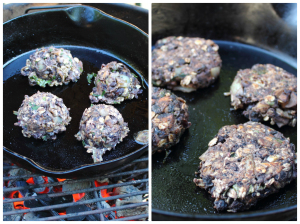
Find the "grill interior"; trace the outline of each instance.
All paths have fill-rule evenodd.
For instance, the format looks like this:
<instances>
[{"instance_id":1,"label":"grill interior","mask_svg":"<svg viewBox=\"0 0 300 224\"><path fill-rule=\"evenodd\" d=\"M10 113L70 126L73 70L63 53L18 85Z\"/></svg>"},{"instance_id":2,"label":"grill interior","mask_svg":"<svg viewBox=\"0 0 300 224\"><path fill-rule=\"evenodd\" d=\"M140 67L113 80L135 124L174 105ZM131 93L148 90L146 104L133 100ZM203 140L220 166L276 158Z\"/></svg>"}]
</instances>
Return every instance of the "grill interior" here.
<instances>
[{"instance_id":1,"label":"grill interior","mask_svg":"<svg viewBox=\"0 0 300 224\"><path fill-rule=\"evenodd\" d=\"M4 183L3 196L4 194L3 207L4 209L3 214L4 220L10 221L29 221L33 220L38 221L48 221L52 220L65 221L87 221L132 220L148 220L148 156L144 155L128 164L103 176L92 176L87 178L75 179L59 179L51 177L45 177L37 174L33 174L13 164L5 158L3 167L4 175L3 179Z\"/></svg>"}]
</instances>

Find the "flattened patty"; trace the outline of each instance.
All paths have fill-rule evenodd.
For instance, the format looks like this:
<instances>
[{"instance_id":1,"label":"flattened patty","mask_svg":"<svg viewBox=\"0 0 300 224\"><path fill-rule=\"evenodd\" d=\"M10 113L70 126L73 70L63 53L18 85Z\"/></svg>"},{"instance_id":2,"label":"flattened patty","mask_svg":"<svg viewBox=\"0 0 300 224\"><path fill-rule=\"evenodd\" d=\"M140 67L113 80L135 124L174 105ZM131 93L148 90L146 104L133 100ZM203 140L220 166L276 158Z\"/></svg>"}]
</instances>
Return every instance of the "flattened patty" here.
<instances>
[{"instance_id":1,"label":"flattened patty","mask_svg":"<svg viewBox=\"0 0 300 224\"><path fill-rule=\"evenodd\" d=\"M221 59L218 53L219 46L211 40L207 40L202 38L178 37L171 36L163 39L158 40L152 53L152 79L153 85L164 87L165 86L170 89L186 92L194 91L199 88L203 88L208 86L215 82L215 81L219 75L222 63Z\"/></svg>"},{"instance_id":2,"label":"flattened patty","mask_svg":"<svg viewBox=\"0 0 300 224\"><path fill-rule=\"evenodd\" d=\"M152 87L152 104L151 108L152 130L152 151L153 153L159 150L165 150L178 143L182 134L192 124L188 120L189 115L188 112L188 107L185 102L182 98L178 97L169 90L163 89L156 87Z\"/></svg>"},{"instance_id":3,"label":"flattened patty","mask_svg":"<svg viewBox=\"0 0 300 224\"><path fill-rule=\"evenodd\" d=\"M249 120L256 121L270 121L271 125L277 124L278 128L287 125L294 127L296 125L297 109L297 77L287 72L281 68L270 64L262 65L264 64L256 64L250 69L239 70L230 88L231 100L231 105L236 109L244 109L243 113Z\"/></svg>"},{"instance_id":4,"label":"flattened patty","mask_svg":"<svg viewBox=\"0 0 300 224\"><path fill-rule=\"evenodd\" d=\"M142 92L141 86L136 76L132 73L130 71L124 64L114 61L107 64L102 64L101 69L99 70L94 82L95 86L89 97L92 103L104 102L108 104L120 104L123 100L129 99L138 98L138 94L141 94Z\"/></svg>"},{"instance_id":5,"label":"flattened patty","mask_svg":"<svg viewBox=\"0 0 300 224\"><path fill-rule=\"evenodd\" d=\"M214 207L219 211L226 210L229 212L234 212L246 210L255 205L257 201L274 193L297 177L296 165L296 159L295 146L290 142L289 138L285 138L281 133L260 123L250 121L245 124L226 126L220 129L216 137L210 141L208 150L199 157L201 161L194 182L196 185L208 191L215 200Z\"/></svg>"}]
</instances>

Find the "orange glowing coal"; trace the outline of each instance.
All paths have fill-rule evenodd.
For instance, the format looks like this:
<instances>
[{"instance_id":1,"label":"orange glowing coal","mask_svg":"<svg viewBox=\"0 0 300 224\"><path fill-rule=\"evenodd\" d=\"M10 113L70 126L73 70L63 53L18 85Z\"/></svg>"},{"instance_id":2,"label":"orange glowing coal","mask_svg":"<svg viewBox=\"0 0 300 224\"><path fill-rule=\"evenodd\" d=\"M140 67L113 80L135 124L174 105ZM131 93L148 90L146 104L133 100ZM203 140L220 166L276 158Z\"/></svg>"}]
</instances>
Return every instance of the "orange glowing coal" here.
<instances>
[{"instance_id":1,"label":"orange glowing coal","mask_svg":"<svg viewBox=\"0 0 300 224\"><path fill-rule=\"evenodd\" d=\"M33 177L29 178L26 182L30 185L34 185L35 183L33 178L31 178ZM49 189L47 186L44 191L38 192L40 194L44 194L49 193ZM48 182L48 177L42 176L42 177L44 180L44 184L47 184Z\"/></svg>"},{"instance_id":2,"label":"orange glowing coal","mask_svg":"<svg viewBox=\"0 0 300 224\"><path fill-rule=\"evenodd\" d=\"M85 193L79 193L75 194L72 194L73 198L73 202L76 202L83 198L85 195ZM58 181L61 182L65 181L67 179L57 178ZM57 189L56 189L57 191L59 190ZM60 190L61 192L61 187Z\"/></svg>"},{"instance_id":3,"label":"orange glowing coal","mask_svg":"<svg viewBox=\"0 0 300 224\"><path fill-rule=\"evenodd\" d=\"M24 206L24 201L20 201L16 202L13 202L15 210L16 209L31 209L29 208ZM23 198L20 192L18 191L14 191L12 195L13 195L14 198Z\"/></svg>"}]
</instances>

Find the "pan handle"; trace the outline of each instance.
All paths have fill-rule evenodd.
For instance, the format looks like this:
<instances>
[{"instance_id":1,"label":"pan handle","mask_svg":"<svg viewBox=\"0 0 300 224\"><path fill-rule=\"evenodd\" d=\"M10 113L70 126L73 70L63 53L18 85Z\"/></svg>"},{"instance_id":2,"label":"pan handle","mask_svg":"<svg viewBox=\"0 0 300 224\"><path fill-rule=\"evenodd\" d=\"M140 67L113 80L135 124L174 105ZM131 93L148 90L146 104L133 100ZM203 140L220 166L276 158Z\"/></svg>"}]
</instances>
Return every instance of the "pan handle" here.
<instances>
[{"instance_id":1,"label":"pan handle","mask_svg":"<svg viewBox=\"0 0 300 224\"><path fill-rule=\"evenodd\" d=\"M25 10L25 13L26 15L29 11L34 10L48 10L60 8L66 8L74 6L81 6L81 4L71 4L67 5L60 5L44 6L40 6L30 7Z\"/></svg>"}]
</instances>

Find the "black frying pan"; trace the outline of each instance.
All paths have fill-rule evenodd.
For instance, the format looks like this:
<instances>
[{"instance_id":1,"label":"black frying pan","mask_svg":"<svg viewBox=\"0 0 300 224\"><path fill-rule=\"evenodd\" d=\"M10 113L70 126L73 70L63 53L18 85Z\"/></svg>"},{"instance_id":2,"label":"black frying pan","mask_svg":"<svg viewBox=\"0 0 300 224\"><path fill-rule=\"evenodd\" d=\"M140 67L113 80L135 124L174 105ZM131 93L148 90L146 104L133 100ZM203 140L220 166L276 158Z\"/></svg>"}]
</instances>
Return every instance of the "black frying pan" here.
<instances>
[{"instance_id":1,"label":"black frying pan","mask_svg":"<svg viewBox=\"0 0 300 224\"><path fill-rule=\"evenodd\" d=\"M213 201L208 193L196 187L193 181L194 173L199 165L199 156L207 150L207 144L217 133L219 129L225 125L237 124L247 122L241 111L230 111L230 97L226 97L222 94L228 91L235 75L238 70L248 68L257 63L270 63L283 68L289 72L296 75L297 71L292 58L294 49L288 57L283 57L279 54L246 44L239 43L233 39L239 40L243 39L243 35L250 36L249 29L256 30L258 27L251 27L254 22L249 18L250 27L243 28L239 21L242 20L247 21L243 14L249 17L261 15L256 12L258 5L232 4L153 4L152 15L153 44L159 38L171 35L197 36L215 39L220 48L219 52L223 62L220 77L215 84L208 88L199 90L190 94L174 91L177 95L185 99L189 107L190 120L192 124L189 130L184 133L179 143L172 148L172 152L163 164L164 154L157 153L152 156L152 214L153 220L282 220L288 220L296 216L297 208L297 181L292 182L277 193L261 201L249 211L234 213L216 213L213 207ZM287 137L290 137L292 143L297 144L297 128L285 127L280 129L273 126ZM260 30L265 35L265 39L260 38L252 39L258 46L269 37L273 30ZM267 12L269 4L259 5L266 10L264 16L274 12ZM269 21L265 21L264 29L271 28L267 26ZM277 27L283 28L283 24L278 21ZM297 44L293 42L295 50ZM286 38L290 37L287 32ZM278 37L277 43L281 41Z\"/></svg>"},{"instance_id":2,"label":"black frying pan","mask_svg":"<svg viewBox=\"0 0 300 224\"><path fill-rule=\"evenodd\" d=\"M82 6L67 7L69 8L43 11L22 16L4 23L4 39L3 102L3 136L4 153L17 164L36 172L51 176L71 178L77 177L82 175L101 174L136 158L147 150L147 146L140 145L134 141L133 135L139 131L148 129L148 87L147 83L148 65L148 35L138 28L124 21L120 20L92 7ZM80 119L85 108L90 106L89 94L94 84L88 84L86 77L88 73L97 72L103 64L111 61L118 61L127 65L131 71L139 76L139 80L144 86L143 92L138 99L128 100L118 105L114 105L120 112L128 124L130 131L129 135L114 149L104 155L103 162L94 164L90 154L83 148L82 143L76 140L74 136L78 131ZM11 112L19 108L25 95L32 95L39 90L52 93L62 98L66 106L70 108L71 123L67 127L67 131L58 135L55 141L45 141L22 137L21 128L12 125L18 120ZM58 87L33 87L29 86L27 78L20 75L20 69L25 65L25 61L34 50L43 46L53 46L71 50L72 55L78 57L83 63L83 74L78 82Z\"/></svg>"}]
</instances>

